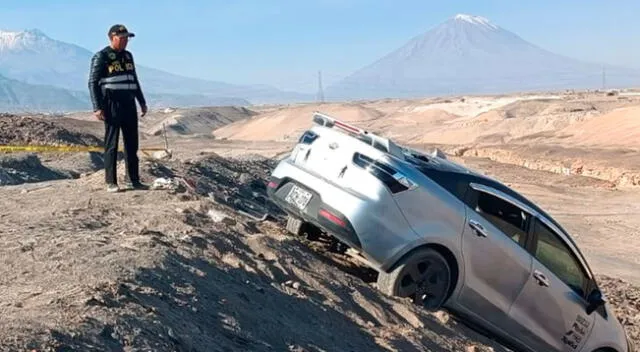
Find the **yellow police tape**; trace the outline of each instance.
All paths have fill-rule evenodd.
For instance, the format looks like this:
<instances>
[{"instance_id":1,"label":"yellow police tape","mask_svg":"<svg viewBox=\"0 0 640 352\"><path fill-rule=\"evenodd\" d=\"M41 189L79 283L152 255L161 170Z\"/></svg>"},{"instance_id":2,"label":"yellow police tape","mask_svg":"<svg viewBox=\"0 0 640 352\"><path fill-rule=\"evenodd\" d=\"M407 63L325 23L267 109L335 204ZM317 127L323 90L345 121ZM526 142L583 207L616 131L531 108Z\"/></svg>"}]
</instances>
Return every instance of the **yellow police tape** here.
<instances>
[{"instance_id":1,"label":"yellow police tape","mask_svg":"<svg viewBox=\"0 0 640 352\"><path fill-rule=\"evenodd\" d=\"M68 145L52 146L54 145L0 145L0 153L23 152L104 152L104 147L94 146ZM166 151L166 148L139 148L139 150L143 152L148 151ZM118 151L123 151L123 149L119 147Z\"/></svg>"}]
</instances>

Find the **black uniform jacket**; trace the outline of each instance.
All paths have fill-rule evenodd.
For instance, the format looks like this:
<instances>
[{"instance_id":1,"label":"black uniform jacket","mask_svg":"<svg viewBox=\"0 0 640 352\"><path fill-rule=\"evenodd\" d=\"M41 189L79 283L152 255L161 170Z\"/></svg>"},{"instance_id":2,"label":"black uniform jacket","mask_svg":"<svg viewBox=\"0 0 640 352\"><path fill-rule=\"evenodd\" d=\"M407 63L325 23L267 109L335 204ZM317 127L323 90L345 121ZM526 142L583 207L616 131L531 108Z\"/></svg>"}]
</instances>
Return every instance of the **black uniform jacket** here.
<instances>
[{"instance_id":1,"label":"black uniform jacket","mask_svg":"<svg viewBox=\"0 0 640 352\"><path fill-rule=\"evenodd\" d=\"M109 109L109 101L118 103L118 105L125 105L129 110L132 106L126 106L129 102L133 102L133 108L135 108L135 100L136 98L141 106L146 106L146 102L139 83L132 54L126 50L119 52L108 46L106 46L92 57L88 82L91 99L94 111Z\"/></svg>"}]
</instances>

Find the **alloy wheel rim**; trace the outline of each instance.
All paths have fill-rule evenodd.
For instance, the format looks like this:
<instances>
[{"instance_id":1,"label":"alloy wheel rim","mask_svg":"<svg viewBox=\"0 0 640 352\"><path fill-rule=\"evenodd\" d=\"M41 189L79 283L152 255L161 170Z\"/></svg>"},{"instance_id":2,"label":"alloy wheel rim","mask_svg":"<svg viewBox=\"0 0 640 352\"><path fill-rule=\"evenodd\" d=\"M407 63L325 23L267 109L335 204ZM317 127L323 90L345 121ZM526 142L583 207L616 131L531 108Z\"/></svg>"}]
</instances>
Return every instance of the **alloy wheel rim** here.
<instances>
[{"instance_id":1,"label":"alloy wheel rim","mask_svg":"<svg viewBox=\"0 0 640 352\"><path fill-rule=\"evenodd\" d=\"M406 271L399 282L399 296L404 297L411 297L414 303L429 308L433 307L439 304L448 289L447 284L446 271L443 265L438 262L428 259L424 259L408 266Z\"/></svg>"}]
</instances>

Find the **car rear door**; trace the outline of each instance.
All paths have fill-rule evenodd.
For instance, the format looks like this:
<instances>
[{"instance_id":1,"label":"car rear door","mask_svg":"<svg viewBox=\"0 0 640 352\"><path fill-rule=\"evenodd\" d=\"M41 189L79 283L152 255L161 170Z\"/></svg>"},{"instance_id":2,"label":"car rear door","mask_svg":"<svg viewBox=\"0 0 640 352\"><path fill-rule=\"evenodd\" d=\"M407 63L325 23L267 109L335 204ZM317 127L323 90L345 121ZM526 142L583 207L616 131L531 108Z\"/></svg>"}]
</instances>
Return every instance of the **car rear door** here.
<instances>
[{"instance_id":1,"label":"car rear door","mask_svg":"<svg viewBox=\"0 0 640 352\"><path fill-rule=\"evenodd\" d=\"M468 215L462 238L462 248L465 265L465 279L457 302L479 319L499 330L504 336L507 332L511 324L508 312L523 287L530 277L532 260L525 247L529 222L532 217L530 213L518 206L517 202L501 192L485 186L473 184L466 201L471 208Z\"/></svg>"},{"instance_id":2,"label":"car rear door","mask_svg":"<svg viewBox=\"0 0 640 352\"><path fill-rule=\"evenodd\" d=\"M586 314L587 300L587 290L590 281L578 257L550 222L545 222L536 217L532 231L532 242L530 247L533 258L533 271L521 294L511 308L510 317L513 322L514 334L518 334L523 342L535 351L580 351L594 325L594 315Z\"/></svg>"}]
</instances>

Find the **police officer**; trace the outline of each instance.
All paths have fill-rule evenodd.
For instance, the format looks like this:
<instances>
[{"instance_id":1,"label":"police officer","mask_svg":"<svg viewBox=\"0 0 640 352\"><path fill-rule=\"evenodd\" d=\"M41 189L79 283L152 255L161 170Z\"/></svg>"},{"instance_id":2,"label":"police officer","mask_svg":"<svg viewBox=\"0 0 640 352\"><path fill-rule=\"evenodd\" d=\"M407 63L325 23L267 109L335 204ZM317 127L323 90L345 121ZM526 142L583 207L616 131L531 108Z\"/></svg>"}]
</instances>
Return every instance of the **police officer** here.
<instances>
[{"instance_id":1,"label":"police officer","mask_svg":"<svg viewBox=\"0 0 640 352\"><path fill-rule=\"evenodd\" d=\"M139 161L137 156L138 144L138 114L135 100L140 104L142 116L147 113L147 105L138 80L132 55L129 51L125 50L129 38L134 37L134 33L129 32L124 25L117 24L110 28L108 34L110 44L98 52L92 57L88 84L95 117L105 123L104 153L105 177L108 192L120 192L117 181L116 168L119 133L121 129L125 151L126 175L126 189L148 189L147 185L141 183L139 175Z\"/></svg>"}]
</instances>

